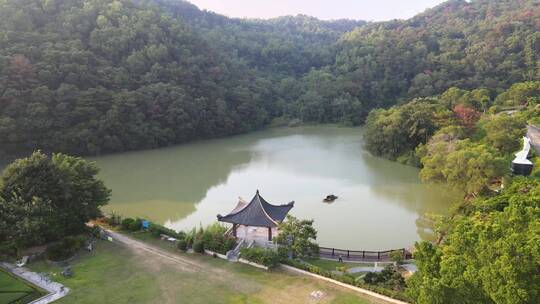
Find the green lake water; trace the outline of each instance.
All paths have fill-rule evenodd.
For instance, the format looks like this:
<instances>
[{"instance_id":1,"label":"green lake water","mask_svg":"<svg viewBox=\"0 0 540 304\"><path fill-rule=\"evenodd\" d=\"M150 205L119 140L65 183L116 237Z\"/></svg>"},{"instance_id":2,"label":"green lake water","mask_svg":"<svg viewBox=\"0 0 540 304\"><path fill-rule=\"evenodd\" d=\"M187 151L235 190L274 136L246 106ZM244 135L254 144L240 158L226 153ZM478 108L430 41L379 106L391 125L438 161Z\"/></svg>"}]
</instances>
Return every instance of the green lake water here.
<instances>
[{"instance_id":1,"label":"green lake water","mask_svg":"<svg viewBox=\"0 0 540 304\"><path fill-rule=\"evenodd\" d=\"M314 224L318 232L318 242L320 246L364 250L382 250L412 246L416 240L430 236L420 220L425 213L446 213L456 195L442 187L422 184L419 180L417 169L372 156L362 148L362 129L321 126L271 129L222 139L204 141L161 149L124 153L93 158L101 169L100 176L113 193L110 204L104 210L127 216L137 216L147 218L178 230L209 224L215 221L217 214L226 214L235 207L239 197L249 201L258 189L266 200L276 205L296 201L290 213L299 218L316 220ZM323 203L322 199L329 194L336 194L339 198L332 204Z\"/></svg>"}]
</instances>

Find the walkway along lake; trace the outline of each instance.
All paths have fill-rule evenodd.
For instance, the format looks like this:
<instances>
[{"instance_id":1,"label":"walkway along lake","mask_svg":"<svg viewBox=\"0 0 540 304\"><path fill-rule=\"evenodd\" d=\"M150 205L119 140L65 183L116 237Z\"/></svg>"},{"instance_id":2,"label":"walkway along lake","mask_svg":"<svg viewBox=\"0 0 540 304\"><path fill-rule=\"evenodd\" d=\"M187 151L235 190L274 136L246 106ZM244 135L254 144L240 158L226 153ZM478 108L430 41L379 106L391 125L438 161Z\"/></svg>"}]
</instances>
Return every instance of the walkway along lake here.
<instances>
[{"instance_id":1,"label":"walkway along lake","mask_svg":"<svg viewBox=\"0 0 540 304\"><path fill-rule=\"evenodd\" d=\"M319 245L327 247L367 250L381 250L408 247L418 240L430 236L419 220L424 213L445 213L457 195L442 187L422 184L419 180L417 169L374 157L362 149L362 128L315 127L285 128L273 129L222 139L204 141L161 149L117 154L94 158L101 169L100 175L113 192L111 203L104 209L126 216L145 217L175 229L186 229L215 222L217 213L226 214L236 205L239 196L247 200L251 199L258 188L265 199L274 204L283 204L295 199L295 206L290 213L299 218L315 220ZM322 201L330 193L340 197L330 205Z\"/></svg>"}]
</instances>

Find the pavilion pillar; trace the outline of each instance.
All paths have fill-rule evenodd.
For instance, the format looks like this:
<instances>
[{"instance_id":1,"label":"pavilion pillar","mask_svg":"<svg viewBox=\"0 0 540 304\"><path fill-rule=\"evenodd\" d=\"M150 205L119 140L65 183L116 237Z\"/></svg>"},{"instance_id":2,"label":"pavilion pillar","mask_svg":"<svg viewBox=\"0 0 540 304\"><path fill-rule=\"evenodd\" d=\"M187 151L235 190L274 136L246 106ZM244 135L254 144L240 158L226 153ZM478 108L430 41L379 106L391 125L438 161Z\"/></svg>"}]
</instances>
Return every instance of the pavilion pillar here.
<instances>
[{"instance_id":1,"label":"pavilion pillar","mask_svg":"<svg viewBox=\"0 0 540 304\"><path fill-rule=\"evenodd\" d=\"M272 228L270 227L268 227L268 241L272 241Z\"/></svg>"},{"instance_id":2,"label":"pavilion pillar","mask_svg":"<svg viewBox=\"0 0 540 304\"><path fill-rule=\"evenodd\" d=\"M237 226L238 228L237 224L233 224L233 228L232 226L233 231L233 235L236 239L237 235Z\"/></svg>"}]
</instances>

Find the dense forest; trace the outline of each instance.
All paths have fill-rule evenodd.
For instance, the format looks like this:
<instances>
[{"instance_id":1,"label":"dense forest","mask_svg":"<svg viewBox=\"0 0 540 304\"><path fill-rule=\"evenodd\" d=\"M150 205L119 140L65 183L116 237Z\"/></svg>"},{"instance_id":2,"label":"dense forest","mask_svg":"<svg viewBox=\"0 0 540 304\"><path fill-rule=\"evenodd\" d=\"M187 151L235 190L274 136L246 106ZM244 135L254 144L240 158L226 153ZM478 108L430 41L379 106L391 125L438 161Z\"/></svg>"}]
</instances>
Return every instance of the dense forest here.
<instances>
[{"instance_id":1,"label":"dense forest","mask_svg":"<svg viewBox=\"0 0 540 304\"><path fill-rule=\"evenodd\" d=\"M57 0L0 0L0 150L5 155L37 149L78 154L95 154L168 145L196 139L216 137L245 132L266 126L274 120L284 122L296 119L307 122L355 125L363 123L371 109L390 106L412 98L441 94L451 87L469 90L479 88L488 90L491 99L517 82L539 80L540 8L536 1L517 1L503 0L449 1L408 20L371 23L350 20L322 21L307 16L285 17L268 20L233 19L199 9L187 2L171 0L110 1L100 0L61 1Z\"/></svg>"},{"instance_id":2,"label":"dense forest","mask_svg":"<svg viewBox=\"0 0 540 304\"><path fill-rule=\"evenodd\" d=\"M313 68L332 63L332 55L329 47L343 32L353 28L359 23L350 21L323 22L303 16L282 18L268 21L246 21L226 18L212 13L202 12L186 3L170 1L146 2L90 0L68 1L25 0L21 1L0 1L0 67L1 73L0 105L0 138L3 152L27 151L37 148L81 154L94 154L132 149L156 147L196 139L223 136L257 129L269 123L272 118L283 115L283 101L276 97L290 91L298 76Z\"/></svg>"}]
</instances>

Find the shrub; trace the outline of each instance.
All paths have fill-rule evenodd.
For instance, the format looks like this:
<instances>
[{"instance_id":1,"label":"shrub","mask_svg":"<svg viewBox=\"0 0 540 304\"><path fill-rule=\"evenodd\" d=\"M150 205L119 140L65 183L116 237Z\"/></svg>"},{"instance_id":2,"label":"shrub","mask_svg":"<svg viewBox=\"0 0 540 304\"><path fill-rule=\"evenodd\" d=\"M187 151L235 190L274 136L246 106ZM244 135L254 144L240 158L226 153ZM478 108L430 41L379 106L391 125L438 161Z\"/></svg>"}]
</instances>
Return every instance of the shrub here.
<instances>
[{"instance_id":1,"label":"shrub","mask_svg":"<svg viewBox=\"0 0 540 304\"><path fill-rule=\"evenodd\" d=\"M19 250L15 243L13 242L6 242L0 244L0 256L8 256L13 257L18 256Z\"/></svg>"},{"instance_id":2,"label":"shrub","mask_svg":"<svg viewBox=\"0 0 540 304\"><path fill-rule=\"evenodd\" d=\"M132 232L140 230L142 227L142 219L136 218L138 219L129 218L125 218L127 219L122 220L121 225L122 229L129 231L133 231Z\"/></svg>"},{"instance_id":3,"label":"shrub","mask_svg":"<svg viewBox=\"0 0 540 304\"><path fill-rule=\"evenodd\" d=\"M193 243L193 248L194 252L199 253L204 253L204 243L200 240L195 240Z\"/></svg>"},{"instance_id":4,"label":"shrub","mask_svg":"<svg viewBox=\"0 0 540 304\"><path fill-rule=\"evenodd\" d=\"M132 226L135 221L133 218L124 218L126 219L122 220L121 225L122 229L126 230L130 230L131 224Z\"/></svg>"},{"instance_id":5,"label":"shrub","mask_svg":"<svg viewBox=\"0 0 540 304\"><path fill-rule=\"evenodd\" d=\"M194 235L192 234L186 234L185 239L188 247L192 247L194 242Z\"/></svg>"},{"instance_id":6,"label":"shrub","mask_svg":"<svg viewBox=\"0 0 540 304\"><path fill-rule=\"evenodd\" d=\"M271 268L277 266L280 261L280 257L277 251L258 247L253 247L251 248L245 248L241 249L240 256L245 259Z\"/></svg>"},{"instance_id":7,"label":"shrub","mask_svg":"<svg viewBox=\"0 0 540 304\"><path fill-rule=\"evenodd\" d=\"M389 256L392 261L397 263L400 264L403 262L403 252L399 250L395 250L391 252Z\"/></svg>"},{"instance_id":8,"label":"shrub","mask_svg":"<svg viewBox=\"0 0 540 304\"><path fill-rule=\"evenodd\" d=\"M177 248L182 251L187 251L188 245L186 240L179 240L177 244Z\"/></svg>"},{"instance_id":9,"label":"shrub","mask_svg":"<svg viewBox=\"0 0 540 304\"><path fill-rule=\"evenodd\" d=\"M342 267L344 266L340 267L336 267L336 271L341 272L345 272L346 271L346 267Z\"/></svg>"},{"instance_id":10,"label":"shrub","mask_svg":"<svg viewBox=\"0 0 540 304\"><path fill-rule=\"evenodd\" d=\"M227 228L222 225L218 223L214 223L216 224L211 225L204 229L200 237L204 244L205 249L206 249L223 254L232 249L233 249L236 244L235 238L226 236L225 235Z\"/></svg>"},{"instance_id":11,"label":"shrub","mask_svg":"<svg viewBox=\"0 0 540 304\"><path fill-rule=\"evenodd\" d=\"M399 272L392 266L388 266L379 273L369 272L364 276L363 281L368 284L382 286L390 289L397 290L403 290L405 287L405 282L403 278Z\"/></svg>"},{"instance_id":12,"label":"shrub","mask_svg":"<svg viewBox=\"0 0 540 304\"><path fill-rule=\"evenodd\" d=\"M46 250L46 254L48 259L54 261L59 261L67 259L74 255L84 244L85 240L85 236L71 236L63 239L62 241L49 245Z\"/></svg>"},{"instance_id":13,"label":"shrub","mask_svg":"<svg viewBox=\"0 0 540 304\"><path fill-rule=\"evenodd\" d=\"M142 226L142 220L138 218L137 219L130 223L128 226L129 231L137 231L141 230Z\"/></svg>"},{"instance_id":14,"label":"shrub","mask_svg":"<svg viewBox=\"0 0 540 304\"><path fill-rule=\"evenodd\" d=\"M185 239L188 247L195 247L194 242L202 242L204 249L206 249L223 254L232 249L233 249L236 244L236 239L231 237L225 236L227 228L219 223L215 223L205 228L199 227L199 229L194 228L186 234L182 232L183 239Z\"/></svg>"}]
</instances>

